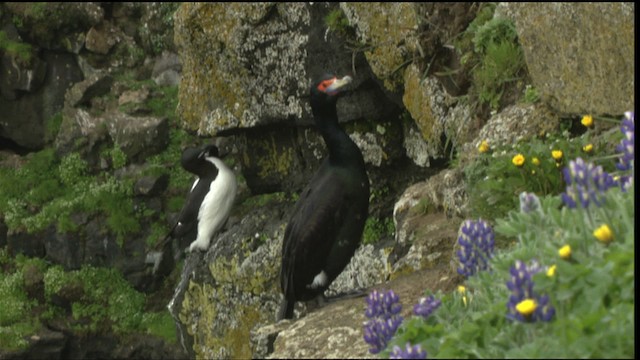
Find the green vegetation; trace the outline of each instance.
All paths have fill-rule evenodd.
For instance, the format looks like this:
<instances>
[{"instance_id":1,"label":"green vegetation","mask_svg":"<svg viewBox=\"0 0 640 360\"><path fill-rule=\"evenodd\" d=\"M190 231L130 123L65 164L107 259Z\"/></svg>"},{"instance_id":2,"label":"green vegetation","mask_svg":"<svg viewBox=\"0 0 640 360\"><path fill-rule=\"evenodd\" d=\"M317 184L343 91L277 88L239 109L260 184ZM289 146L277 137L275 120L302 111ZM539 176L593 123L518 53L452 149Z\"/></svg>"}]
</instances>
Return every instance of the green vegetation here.
<instances>
[{"instance_id":1,"label":"green vegetation","mask_svg":"<svg viewBox=\"0 0 640 360\"><path fill-rule=\"evenodd\" d=\"M5 31L0 31L0 53L5 53L14 59L24 64L28 64L32 58L32 48L30 44L24 43L20 41L14 41L9 39Z\"/></svg>"},{"instance_id":2,"label":"green vegetation","mask_svg":"<svg viewBox=\"0 0 640 360\"><path fill-rule=\"evenodd\" d=\"M461 63L471 69L471 75L473 79L472 86L469 92L471 99L481 105L489 106L490 110L499 110L504 93L514 86L523 86L522 82L525 78L525 65L523 52L519 44L514 24L509 20L502 18L493 18L496 3L484 3L479 11L477 16L455 42L455 46L461 58Z\"/></svg>"},{"instance_id":3,"label":"green vegetation","mask_svg":"<svg viewBox=\"0 0 640 360\"><path fill-rule=\"evenodd\" d=\"M345 15L341 9L337 8L328 13L324 19L325 24L327 28L331 31L335 32L342 35L346 35L349 30L350 25L348 20Z\"/></svg>"},{"instance_id":4,"label":"green vegetation","mask_svg":"<svg viewBox=\"0 0 640 360\"><path fill-rule=\"evenodd\" d=\"M484 206L475 208L476 215L492 223L496 236L505 239L505 244L490 252L487 267L477 267L477 272L464 275L465 282L451 293L426 291L427 298L420 302L421 314L404 320L391 317L390 309L381 315L401 325L378 345L383 335L372 330L373 326L367 323L365 340L384 357L405 353L408 345L415 352L435 358L634 358L634 291L635 204L633 178L634 121L632 112L619 129L597 131L588 115L581 122L589 128L581 137L568 141L566 136L543 139L534 139L505 150L485 148L474 168L469 170L476 182L495 183L488 188L473 184L469 193L484 192ZM474 257L456 256L459 263L471 268L481 263ZM559 168L570 167L571 187L561 180ZM473 238L468 229L466 242L479 246L485 237ZM519 209L516 198L522 190L529 194L521 197ZM533 156L539 159L534 165Z\"/></svg>"},{"instance_id":5,"label":"green vegetation","mask_svg":"<svg viewBox=\"0 0 640 360\"><path fill-rule=\"evenodd\" d=\"M30 233L37 233L52 224L57 224L60 231L75 231L75 225L69 217L75 213L97 214L101 213L106 216L109 229L119 236L120 241L128 234L137 232L139 228L131 199L132 185L130 180L118 180L108 173L99 178L90 176L87 163L76 152L59 159L53 149L46 149L32 155L25 165L18 169L0 168L0 183L4 191L0 195L0 213L11 231L22 229Z\"/></svg>"},{"instance_id":6,"label":"green vegetation","mask_svg":"<svg viewBox=\"0 0 640 360\"><path fill-rule=\"evenodd\" d=\"M523 101L526 103L532 103L530 104L537 103L540 99L540 95L537 89L531 85L527 85L525 88L523 97Z\"/></svg>"},{"instance_id":7,"label":"green vegetation","mask_svg":"<svg viewBox=\"0 0 640 360\"><path fill-rule=\"evenodd\" d=\"M496 232L515 240L513 247L497 254L492 262L492 272L481 272L467 280L464 292L433 294L441 300L441 306L426 319L414 317L405 322L389 345L388 350L395 344L404 348L405 343L418 344L427 351L429 357L464 358L634 358L634 352L634 224L634 196L632 187L627 194L615 189L608 190L606 197L606 206L588 210L559 208L561 202L558 197L546 197L542 199L542 211L526 214L512 212L497 223ZM511 320L506 316L510 292L506 285L510 277L509 271L517 259L528 263L534 259L538 261L543 270L533 276L534 292L548 295L556 314L549 322L522 322ZM616 237L608 246L598 241L591 233L602 223L610 224ZM568 243L572 249L570 261L561 259L557 251Z\"/></svg>"},{"instance_id":8,"label":"green vegetation","mask_svg":"<svg viewBox=\"0 0 640 360\"><path fill-rule=\"evenodd\" d=\"M595 150L585 151L584 147L590 144L596 149L604 149L619 139L619 131L612 133L608 132L595 136L593 131L588 131L578 137L571 138L567 129L560 135L546 135L509 146L496 147L481 153L473 162L464 168L471 212L471 216L492 219L503 217L507 212L516 207L519 193L523 191L532 192L540 196L547 195L556 195L564 190L564 184L562 169L569 164L567 159L582 158L586 160L596 159L609 156L611 154ZM606 171L614 171L614 159L610 158L600 161ZM561 158L557 160L553 158L553 151L561 151ZM519 166L514 164L518 155L522 162Z\"/></svg>"},{"instance_id":9,"label":"green vegetation","mask_svg":"<svg viewBox=\"0 0 640 360\"><path fill-rule=\"evenodd\" d=\"M389 217L387 218L381 218L369 217L366 221L363 233L362 240L362 244L375 244L381 239L385 237L393 237L395 229L393 218Z\"/></svg>"},{"instance_id":10,"label":"green vegetation","mask_svg":"<svg viewBox=\"0 0 640 360\"><path fill-rule=\"evenodd\" d=\"M3 310L0 314L0 347L5 350L15 350L25 347L28 342L24 338L37 332L44 322L57 321L80 335L115 333L120 336L135 332L142 332L163 337L167 341L176 342L175 328L173 320L167 311L155 312L145 312L146 296L134 290L117 270L86 266L78 270L66 272L59 266L51 266L41 259L29 258L19 255L12 260L5 249L0 249L0 265L4 270L0 275L0 304ZM38 299L27 296L29 288L44 287L44 295ZM33 273L40 276L28 275Z\"/></svg>"}]
</instances>

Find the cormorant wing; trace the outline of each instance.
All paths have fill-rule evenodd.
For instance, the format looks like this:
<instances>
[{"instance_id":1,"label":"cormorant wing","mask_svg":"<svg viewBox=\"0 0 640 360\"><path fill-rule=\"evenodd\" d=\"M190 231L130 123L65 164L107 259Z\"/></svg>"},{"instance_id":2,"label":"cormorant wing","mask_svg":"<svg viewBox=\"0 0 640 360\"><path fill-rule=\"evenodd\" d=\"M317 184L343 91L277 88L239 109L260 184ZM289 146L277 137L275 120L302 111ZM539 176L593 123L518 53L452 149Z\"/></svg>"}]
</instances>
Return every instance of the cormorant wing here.
<instances>
[{"instance_id":1,"label":"cormorant wing","mask_svg":"<svg viewBox=\"0 0 640 360\"><path fill-rule=\"evenodd\" d=\"M331 171L312 180L310 184L302 193L294 210L294 214L285 231L284 238L284 244L282 252L283 262L281 270L281 284L283 291L289 299L299 299L300 294L325 267L327 259L344 220L349 205L346 200L345 188L341 183L339 176ZM323 174L320 170L317 174Z\"/></svg>"}]
</instances>

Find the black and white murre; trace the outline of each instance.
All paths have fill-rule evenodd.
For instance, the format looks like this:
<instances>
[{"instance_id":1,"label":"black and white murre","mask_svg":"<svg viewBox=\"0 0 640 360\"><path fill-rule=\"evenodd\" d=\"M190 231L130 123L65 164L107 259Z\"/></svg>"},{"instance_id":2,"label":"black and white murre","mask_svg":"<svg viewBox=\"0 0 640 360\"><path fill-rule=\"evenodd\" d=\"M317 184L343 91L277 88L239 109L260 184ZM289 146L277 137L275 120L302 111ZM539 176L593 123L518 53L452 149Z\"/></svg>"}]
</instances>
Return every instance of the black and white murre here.
<instances>
[{"instance_id":1,"label":"black and white murre","mask_svg":"<svg viewBox=\"0 0 640 360\"><path fill-rule=\"evenodd\" d=\"M194 182L172 233L176 237L190 236L195 238L189 246L189 251L198 250L204 251L208 250L212 238L223 226L230 214L237 191L237 182L233 171L227 167L223 161L218 158L218 148L213 145L205 145L200 148L190 147L184 149L181 158L181 165L187 171L194 174L198 177Z\"/></svg>"},{"instance_id":2,"label":"black and white murre","mask_svg":"<svg viewBox=\"0 0 640 360\"><path fill-rule=\"evenodd\" d=\"M353 80L348 75L340 79L334 76L325 76L311 86L310 92L312 110L316 126L323 138L329 153L307 186L302 192L285 231L283 242L280 282L284 298L277 316L277 320L293 318L295 301L308 301L318 297L322 297L324 292L349 263L361 241L362 232L368 215L369 199L369 181L361 151L340 126L338 122L336 104L342 88Z\"/></svg>"}]
</instances>

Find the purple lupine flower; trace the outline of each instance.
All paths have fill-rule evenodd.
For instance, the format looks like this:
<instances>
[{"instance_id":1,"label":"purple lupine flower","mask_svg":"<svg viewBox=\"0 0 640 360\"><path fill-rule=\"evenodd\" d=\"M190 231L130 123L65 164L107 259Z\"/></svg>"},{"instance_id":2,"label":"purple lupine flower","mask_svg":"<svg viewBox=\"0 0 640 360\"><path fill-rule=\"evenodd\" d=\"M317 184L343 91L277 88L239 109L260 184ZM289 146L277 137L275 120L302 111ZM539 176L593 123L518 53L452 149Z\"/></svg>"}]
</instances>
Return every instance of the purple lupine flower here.
<instances>
[{"instance_id":1,"label":"purple lupine flower","mask_svg":"<svg viewBox=\"0 0 640 360\"><path fill-rule=\"evenodd\" d=\"M436 310L442 303L432 295L428 297L424 297L420 298L419 302L415 305L413 310L415 315L421 316L426 319L430 316L432 312Z\"/></svg>"},{"instance_id":2,"label":"purple lupine flower","mask_svg":"<svg viewBox=\"0 0 640 360\"><path fill-rule=\"evenodd\" d=\"M575 208L579 203L583 208L587 208L590 204L594 204L599 207L603 204L604 200L603 193L610 188L618 185L613 176L604 171L601 166L595 166L594 164L586 162L581 158L577 158L576 160L570 161L569 166L563 169L564 178L567 185L566 192L561 194L562 199L566 206L570 208Z\"/></svg>"},{"instance_id":3,"label":"purple lupine flower","mask_svg":"<svg viewBox=\"0 0 640 360\"><path fill-rule=\"evenodd\" d=\"M621 142L617 145L616 150L622 154L622 156L616 166L618 170L625 171L629 170L633 168L634 158L634 112L626 112L620 128L623 135Z\"/></svg>"},{"instance_id":4,"label":"purple lupine flower","mask_svg":"<svg viewBox=\"0 0 640 360\"><path fill-rule=\"evenodd\" d=\"M413 346L408 342L403 350L400 346L394 346L389 356L390 359L427 359L427 352L420 347L422 346L418 345Z\"/></svg>"},{"instance_id":5,"label":"purple lupine flower","mask_svg":"<svg viewBox=\"0 0 640 360\"><path fill-rule=\"evenodd\" d=\"M458 241L460 248L457 252L459 262L458 273L466 277L472 276L479 271L488 269L490 260L493 254L494 246L494 234L493 230L486 221L480 219L477 221L467 220L460 226Z\"/></svg>"},{"instance_id":6,"label":"purple lupine flower","mask_svg":"<svg viewBox=\"0 0 640 360\"><path fill-rule=\"evenodd\" d=\"M404 318L399 314L403 307L399 302L399 297L391 290L385 293L375 290L366 298L367 306L365 314L369 320L364 323L364 340L371 345L369 352L375 354L386 348L387 342L391 339L402 322Z\"/></svg>"},{"instance_id":7,"label":"purple lupine flower","mask_svg":"<svg viewBox=\"0 0 640 360\"><path fill-rule=\"evenodd\" d=\"M540 201L538 197L533 193L522 192L519 196L520 204L520 213L541 212L542 210Z\"/></svg>"},{"instance_id":8,"label":"purple lupine flower","mask_svg":"<svg viewBox=\"0 0 640 360\"><path fill-rule=\"evenodd\" d=\"M532 277L537 273L544 269L534 260L528 265L523 262L518 260L510 270L511 278L506 284L507 287L511 292L507 306L508 311L507 318L524 322L545 321L550 321L555 314L555 310L551 304L547 295L540 296L533 291L534 283ZM519 312L516 307L519 303L530 298L535 301L536 307L533 313L526 317Z\"/></svg>"}]
</instances>

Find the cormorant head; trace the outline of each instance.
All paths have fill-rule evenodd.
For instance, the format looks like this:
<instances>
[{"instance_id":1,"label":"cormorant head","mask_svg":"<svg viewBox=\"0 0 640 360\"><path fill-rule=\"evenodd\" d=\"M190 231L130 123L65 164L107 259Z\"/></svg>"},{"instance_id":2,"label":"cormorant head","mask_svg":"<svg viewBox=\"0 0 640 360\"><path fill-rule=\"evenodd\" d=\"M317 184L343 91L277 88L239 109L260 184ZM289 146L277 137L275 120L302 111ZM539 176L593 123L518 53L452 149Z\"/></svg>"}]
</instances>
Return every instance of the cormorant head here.
<instances>
[{"instance_id":1,"label":"cormorant head","mask_svg":"<svg viewBox=\"0 0 640 360\"><path fill-rule=\"evenodd\" d=\"M342 92L343 88L347 85L352 82L352 78L349 75L339 78L334 75L325 75L312 84L310 89L311 105L314 112L321 112L326 108L334 107L338 97Z\"/></svg>"}]
</instances>

